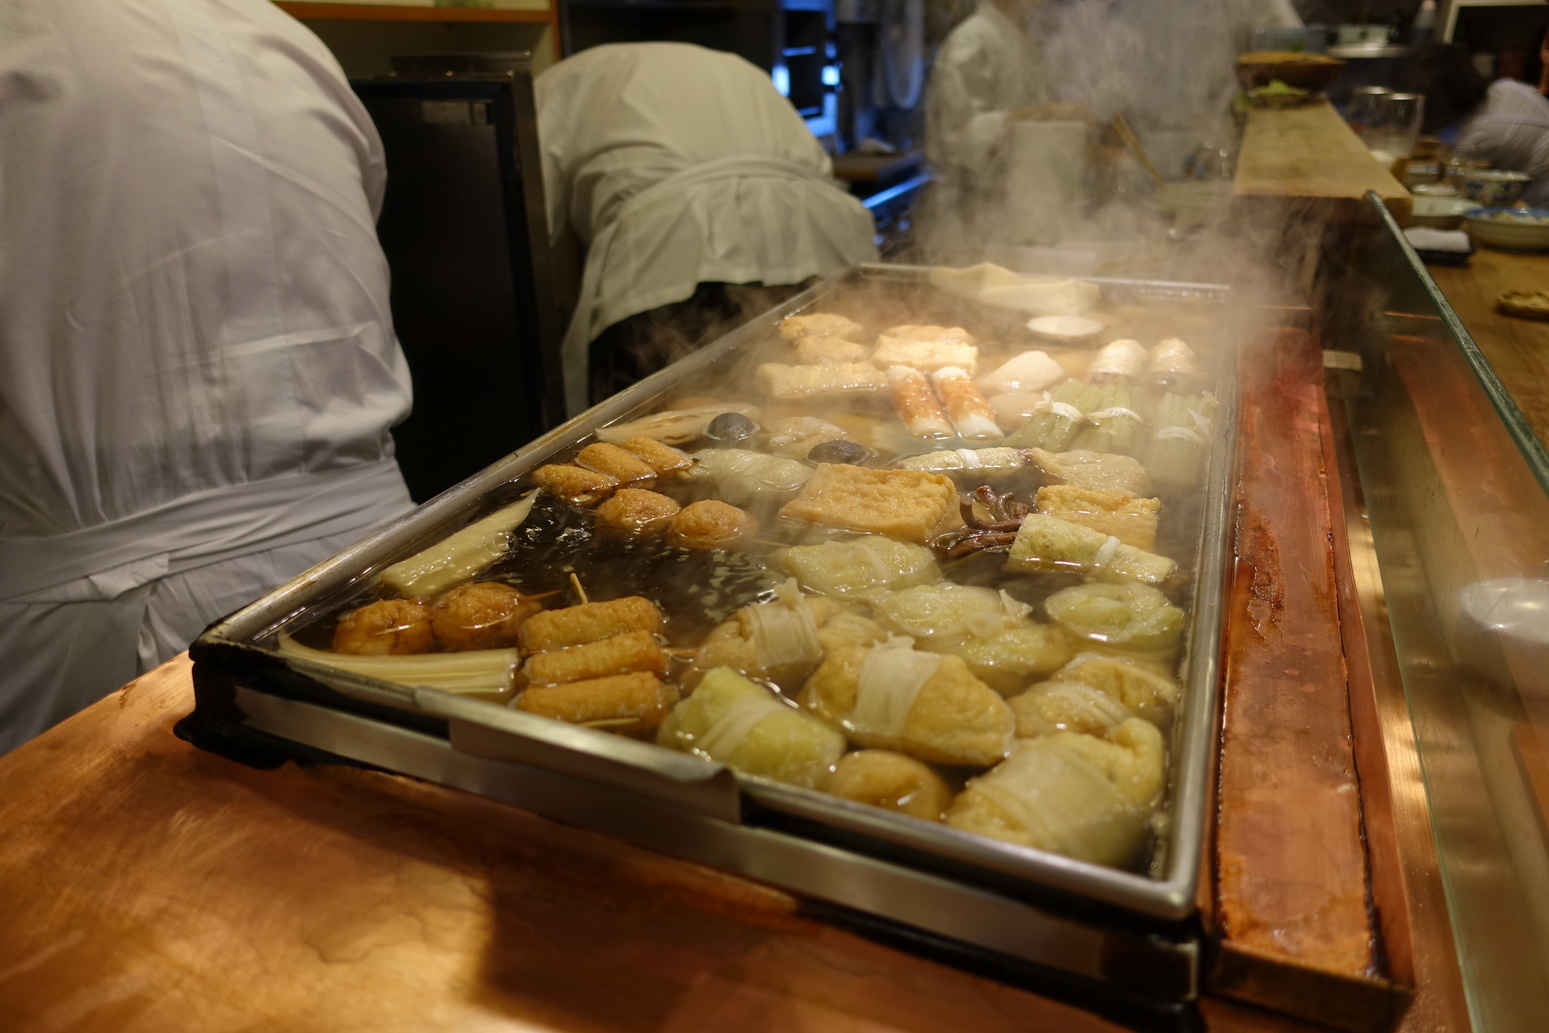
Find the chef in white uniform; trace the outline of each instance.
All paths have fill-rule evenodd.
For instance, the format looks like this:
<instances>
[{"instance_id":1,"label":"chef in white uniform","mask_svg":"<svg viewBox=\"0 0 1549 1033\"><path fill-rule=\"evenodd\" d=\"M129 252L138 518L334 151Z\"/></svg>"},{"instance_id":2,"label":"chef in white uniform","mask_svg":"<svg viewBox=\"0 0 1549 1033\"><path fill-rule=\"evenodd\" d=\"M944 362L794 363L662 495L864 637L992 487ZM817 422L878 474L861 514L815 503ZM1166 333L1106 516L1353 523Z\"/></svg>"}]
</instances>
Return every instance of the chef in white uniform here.
<instances>
[{"instance_id":1,"label":"chef in white uniform","mask_svg":"<svg viewBox=\"0 0 1549 1033\"><path fill-rule=\"evenodd\" d=\"M7 750L184 648L210 622L327 557L410 507L387 429L410 409L410 376L389 322L387 265L373 229L385 182L381 141L321 41L266 0L6 0L0 7L0 751Z\"/></svg>"},{"instance_id":2,"label":"chef in white uniform","mask_svg":"<svg viewBox=\"0 0 1549 1033\"><path fill-rule=\"evenodd\" d=\"M768 75L740 57L687 44L647 43L597 46L567 59L537 76L535 90L550 232L556 242L568 223L589 246L581 296L564 344L566 399L572 415L588 405L588 345L614 323L690 298L705 283L786 285L876 257L873 222L863 206L831 179L831 161L788 101L775 90Z\"/></svg>"}]
</instances>

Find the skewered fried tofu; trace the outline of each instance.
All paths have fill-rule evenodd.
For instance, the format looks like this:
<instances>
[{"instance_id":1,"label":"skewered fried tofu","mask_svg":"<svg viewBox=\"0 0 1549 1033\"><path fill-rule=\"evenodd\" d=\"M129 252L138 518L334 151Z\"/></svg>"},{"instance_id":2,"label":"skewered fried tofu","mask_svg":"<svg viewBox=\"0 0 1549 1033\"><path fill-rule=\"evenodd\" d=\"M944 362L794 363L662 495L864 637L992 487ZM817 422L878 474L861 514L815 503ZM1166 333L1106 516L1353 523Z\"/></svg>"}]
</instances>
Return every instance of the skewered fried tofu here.
<instances>
[{"instance_id":1,"label":"skewered fried tofu","mask_svg":"<svg viewBox=\"0 0 1549 1033\"><path fill-rule=\"evenodd\" d=\"M596 513L599 524L630 537L647 537L665 533L680 508L674 500L657 492L636 488L622 488L596 508Z\"/></svg>"},{"instance_id":2,"label":"skewered fried tofu","mask_svg":"<svg viewBox=\"0 0 1549 1033\"><path fill-rule=\"evenodd\" d=\"M666 675L669 658L652 634L642 631L632 631L582 645L532 654L523 668L530 685L561 684L636 672L648 672L659 677Z\"/></svg>"},{"instance_id":3,"label":"skewered fried tofu","mask_svg":"<svg viewBox=\"0 0 1549 1033\"><path fill-rule=\"evenodd\" d=\"M634 631L659 634L665 625L664 617L654 603L640 596L630 596L608 601L592 602L559 609L546 610L528 619L519 632L519 642L523 651L529 653L561 649L593 642Z\"/></svg>"},{"instance_id":4,"label":"skewered fried tofu","mask_svg":"<svg viewBox=\"0 0 1549 1033\"><path fill-rule=\"evenodd\" d=\"M802 689L798 702L826 721L843 728L852 740L863 747L892 749L926 762L985 767L998 762L1012 745L1014 715L1000 695L971 675L961 658L913 650L908 638L895 638L876 646L840 648L827 656Z\"/></svg>"},{"instance_id":5,"label":"skewered fried tofu","mask_svg":"<svg viewBox=\"0 0 1549 1033\"><path fill-rule=\"evenodd\" d=\"M822 337L808 336L796 340L795 350L798 363L811 365L829 363L857 363L866 361L870 356L871 350L868 346L839 337Z\"/></svg>"},{"instance_id":6,"label":"skewered fried tofu","mask_svg":"<svg viewBox=\"0 0 1549 1033\"><path fill-rule=\"evenodd\" d=\"M1052 481L1098 490L1115 491L1139 497L1152 496L1151 482L1142 463L1128 456L1079 450L1051 452L1041 448L1031 448L1034 464Z\"/></svg>"},{"instance_id":7,"label":"skewered fried tofu","mask_svg":"<svg viewBox=\"0 0 1549 1033\"><path fill-rule=\"evenodd\" d=\"M571 501L586 504L602 498L618 486L618 480L608 474L582 469L572 465L549 464L537 468L531 475L535 483L552 494Z\"/></svg>"},{"instance_id":8,"label":"skewered fried tofu","mask_svg":"<svg viewBox=\"0 0 1549 1033\"><path fill-rule=\"evenodd\" d=\"M810 313L786 317L779 325L779 333L783 339L792 340L808 337L857 339L865 335L864 327L847 317L829 313Z\"/></svg>"},{"instance_id":9,"label":"skewered fried tofu","mask_svg":"<svg viewBox=\"0 0 1549 1033\"><path fill-rule=\"evenodd\" d=\"M1082 525L1040 513L1033 513L1024 518L1012 546L1006 565L1008 570L1028 572L1070 570L1077 569L1090 576L1112 581L1137 581L1151 584L1163 582L1176 570L1176 561L1122 543L1118 538Z\"/></svg>"},{"instance_id":10,"label":"skewered fried tofu","mask_svg":"<svg viewBox=\"0 0 1549 1033\"><path fill-rule=\"evenodd\" d=\"M530 597L523 597L514 587L498 582L478 582L455 587L438 599L431 610L431 619L435 634L443 649L450 651L509 648L516 646L520 627L526 620L542 609L541 603Z\"/></svg>"},{"instance_id":11,"label":"skewered fried tofu","mask_svg":"<svg viewBox=\"0 0 1549 1033\"><path fill-rule=\"evenodd\" d=\"M914 325L891 327L879 335L871 360L881 368L897 365L907 366L927 374L946 367L958 367L972 374L977 368L978 350L973 336L962 328Z\"/></svg>"},{"instance_id":12,"label":"skewered fried tofu","mask_svg":"<svg viewBox=\"0 0 1549 1033\"><path fill-rule=\"evenodd\" d=\"M952 799L952 792L942 777L925 764L899 753L886 750L861 750L844 755L820 785L821 789L834 795L931 821L941 821Z\"/></svg>"},{"instance_id":13,"label":"skewered fried tofu","mask_svg":"<svg viewBox=\"0 0 1549 1033\"><path fill-rule=\"evenodd\" d=\"M659 475L687 469L693 462L686 453L649 437L637 436L625 440L620 446L647 464Z\"/></svg>"},{"instance_id":14,"label":"skewered fried tofu","mask_svg":"<svg viewBox=\"0 0 1549 1033\"><path fill-rule=\"evenodd\" d=\"M679 696L677 689L649 672L637 672L555 685L534 685L522 692L512 704L516 709L573 724L593 726L628 735L654 732Z\"/></svg>"},{"instance_id":15,"label":"skewered fried tofu","mask_svg":"<svg viewBox=\"0 0 1549 1033\"><path fill-rule=\"evenodd\" d=\"M661 726L657 739L659 745L708 757L744 773L813 788L845 751L845 735L727 667L709 671L694 692L674 707Z\"/></svg>"},{"instance_id":16,"label":"skewered fried tofu","mask_svg":"<svg viewBox=\"0 0 1549 1033\"><path fill-rule=\"evenodd\" d=\"M1145 840L1149 818L1165 781L1163 743L1155 727L1133 717L1120 723L1103 738L1072 732L1060 732L1037 739L1021 739L1010 757L983 777L972 779L948 810L947 823L959 829L1097 863L1124 864L1134 856Z\"/></svg>"},{"instance_id":17,"label":"skewered fried tofu","mask_svg":"<svg viewBox=\"0 0 1549 1033\"><path fill-rule=\"evenodd\" d=\"M437 646L430 609L421 603L399 599L385 599L364 605L344 615L336 626L331 645L333 652L360 655L404 655L433 652Z\"/></svg>"},{"instance_id":18,"label":"skewered fried tofu","mask_svg":"<svg viewBox=\"0 0 1549 1033\"><path fill-rule=\"evenodd\" d=\"M851 362L831 362L823 364L793 366L775 363L764 363L757 368L757 376L766 393L775 400L786 401L821 398L836 398L875 393L886 387L886 376L870 364Z\"/></svg>"},{"instance_id":19,"label":"skewered fried tofu","mask_svg":"<svg viewBox=\"0 0 1549 1033\"><path fill-rule=\"evenodd\" d=\"M1085 526L1117 538L1124 544L1149 552L1154 551L1160 503L1158 498L1141 498L1118 492L1104 491L1066 484L1041 486L1036 495L1036 510L1041 513Z\"/></svg>"},{"instance_id":20,"label":"skewered fried tofu","mask_svg":"<svg viewBox=\"0 0 1549 1033\"><path fill-rule=\"evenodd\" d=\"M609 476L622 484L654 481L656 470L643 460L620 446L603 442L596 442L583 448L573 462L579 467Z\"/></svg>"},{"instance_id":21,"label":"skewered fried tofu","mask_svg":"<svg viewBox=\"0 0 1549 1033\"><path fill-rule=\"evenodd\" d=\"M923 543L956 503L956 489L949 477L912 470L878 470L846 465L822 464L805 484L800 495L779 510L782 517L838 528L881 534L908 541Z\"/></svg>"},{"instance_id":22,"label":"skewered fried tofu","mask_svg":"<svg viewBox=\"0 0 1549 1033\"><path fill-rule=\"evenodd\" d=\"M758 533L759 524L756 518L746 511L717 500L700 500L685 507L672 518L667 530L667 543L679 548L707 551L719 550L734 551L745 548Z\"/></svg>"}]
</instances>

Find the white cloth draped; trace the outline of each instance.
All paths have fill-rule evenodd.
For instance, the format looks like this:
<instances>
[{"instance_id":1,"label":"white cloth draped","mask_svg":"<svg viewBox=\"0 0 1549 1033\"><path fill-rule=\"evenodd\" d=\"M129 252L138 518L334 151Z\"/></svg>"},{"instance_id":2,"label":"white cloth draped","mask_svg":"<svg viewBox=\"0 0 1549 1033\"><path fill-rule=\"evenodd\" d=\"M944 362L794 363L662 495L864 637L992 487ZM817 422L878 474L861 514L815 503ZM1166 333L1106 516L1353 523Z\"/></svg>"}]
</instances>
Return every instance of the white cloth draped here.
<instances>
[{"instance_id":1,"label":"white cloth draped","mask_svg":"<svg viewBox=\"0 0 1549 1033\"><path fill-rule=\"evenodd\" d=\"M388 428L407 413L411 399L407 367L390 326L386 263L373 226L386 181L380 141L334 59L309 31L265 0L8 0L0 6L0 750L7 749L186 645L203 625L311 565L411 506L394 461Z\"/></svg>"}]
</instances>

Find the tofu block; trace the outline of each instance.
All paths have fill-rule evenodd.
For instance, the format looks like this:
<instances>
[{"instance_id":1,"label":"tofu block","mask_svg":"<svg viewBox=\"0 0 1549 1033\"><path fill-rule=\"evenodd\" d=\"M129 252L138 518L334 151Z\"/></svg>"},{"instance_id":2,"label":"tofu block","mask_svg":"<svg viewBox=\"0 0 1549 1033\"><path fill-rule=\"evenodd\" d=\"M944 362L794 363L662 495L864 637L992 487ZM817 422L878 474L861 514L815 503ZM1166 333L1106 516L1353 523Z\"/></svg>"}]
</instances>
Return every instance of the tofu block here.
<instances>
[{"instance_id":1,"label":"tofu block","mask_svg":"<svg viewBox=\"0 0 1549 1033\"><path fill-rule=\"evenodd\" d=\"M837 337L818 337L808 336L797 340L795 346L797 361L802 364L849 363L865 362L871 356L871 348L863 344Z\"/></svg>"},{"instance_id":2,"label":"tofu block","mask_svg":"<svg viewBox=\"0 0 1549 1033\"><path fill-rule=\"evenodd\" d=\"M834 362L823 364L793 366L767 362L758 367L757 376L766 393L773 399L783 401L824 398L838 398L875 393L887 387L886 376L868 363Z\"/></svg>"},{"instance_id":3,"label":"tofu block","mask_svg":"<svg viewBox=\"0 0 1549 1033\"><path fill-rule=\"evenodd\" d=\"M978 352L973 336L962 328L908 325L890 328L878 336L871 360L880 368L899 365L930 373L945 367L959 367L971 375L977 370Z\"/></svg>"},{"instance_id":4,"label":"tofu block","mask_svg":"<svg viewBox=\"0 0 1549 1033\"><path fill-rule=\"evenodd\" d=\"M944 475L911 470L881 470L838 464L821 464L805 484L799 496L780 509L781 517L833 527L878 534L916 543L924 543L957 502L957 492L953 481Z\"/></svg>"}]
</instances>

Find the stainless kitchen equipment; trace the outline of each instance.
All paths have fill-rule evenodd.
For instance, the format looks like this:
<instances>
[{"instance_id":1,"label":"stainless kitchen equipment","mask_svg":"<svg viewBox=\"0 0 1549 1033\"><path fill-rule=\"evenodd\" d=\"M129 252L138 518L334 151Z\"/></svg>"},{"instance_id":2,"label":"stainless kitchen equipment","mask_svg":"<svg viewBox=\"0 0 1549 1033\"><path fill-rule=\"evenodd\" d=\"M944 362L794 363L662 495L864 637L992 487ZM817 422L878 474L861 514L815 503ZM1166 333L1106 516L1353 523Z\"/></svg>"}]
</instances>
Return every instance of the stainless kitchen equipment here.
<instances>
[{"instance_id":1,"label":"stainless kitchen equipment","mask_svg":"<svg viewBox=\"0 0 1549 1033\"><path fill-rule=\"evenodd\" d=\"M743 776L698 757L430 689L404 687L349 674L276 652L276 638L369 593L381 569L520 494L523 475L543 462L572 453L598 427L655 410L666 399L727 384L775 335L779 319L807 309L843 312L854 298L980 326L1009 325L1026 317L936 292L920 267L863 266L824 282L529 444L334 558L211 627L193 646L197 709L185 726L193 740L237 753L259 743L368 764L504 800L548 816L589 826L656 849L738 872L857 914L909 941L993 963L1032 966L1108 994L1164 1004L1189 1001L1199 989L1202 945L1195 904L1217 727L1218 652L1225 576L1235 419L1234 335L1228 290L1215 286L1095 279L1107 303L1140 311L1178 306L1205 311L1216 329L1218 416L1214 424L1194 556L1178 558L1191 571L1191 620L1181 678L1186 693L1173 729L1168 814L1149 872L1120 870L995 841L799 788Z\"/></svg>"}]
</instances>

